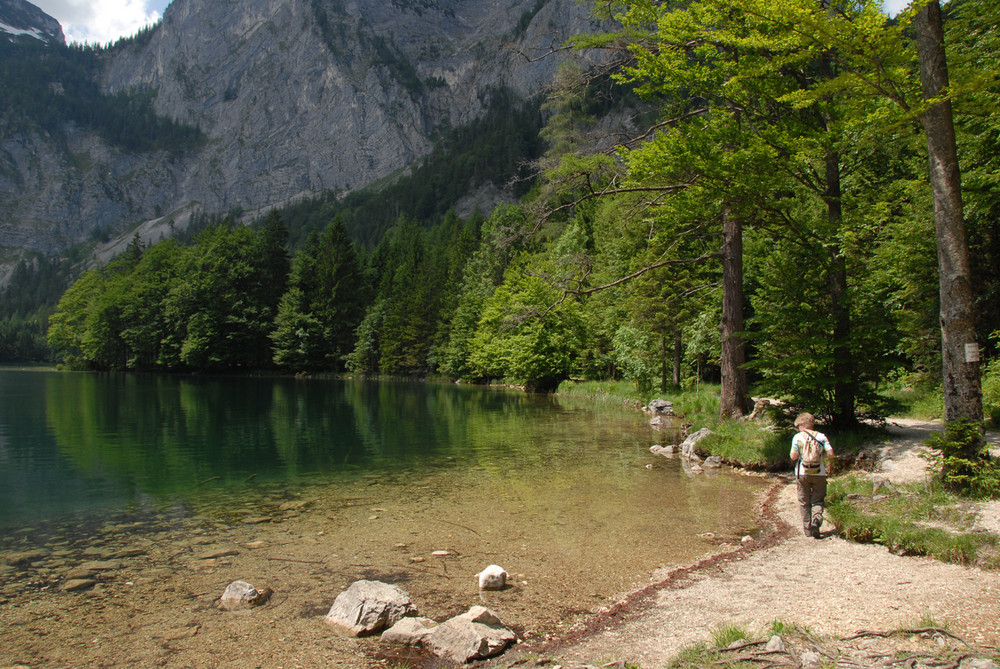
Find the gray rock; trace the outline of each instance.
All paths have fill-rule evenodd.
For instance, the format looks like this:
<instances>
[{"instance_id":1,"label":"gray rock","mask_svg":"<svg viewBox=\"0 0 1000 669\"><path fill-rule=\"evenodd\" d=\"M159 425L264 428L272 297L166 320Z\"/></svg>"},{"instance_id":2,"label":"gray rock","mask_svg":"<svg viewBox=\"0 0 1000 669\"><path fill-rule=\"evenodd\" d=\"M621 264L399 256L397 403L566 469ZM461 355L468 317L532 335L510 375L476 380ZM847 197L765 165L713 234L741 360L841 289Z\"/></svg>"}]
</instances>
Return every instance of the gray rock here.
<instances>
[{"instance_id":1,"label":"gray rock","mask_svg":"<svg viewBox=\"0 0 1000 669\"><path fill-rule=\"evenodd\" d=\"M647 406L647 410L654 415L673 415L673 406L671 402L660 399L653 399Z\"/></svg>"},{"instance_id":2,"label":"gray rock","mask_svg":"<svg viewBox=\"0 0 1000 669\"><path fill-rule=\"evenodd\" d=\"M475 606L468 611L445 622L432 629L425 639L423 646L438 656L461 663L491 657L500 653L516 640L516 635L510 630L504 627L496 614L482 606Z\"/></svg>"},{"instance_id":3,"label":"gray rock","mask_svg":"<svg viewBox=\"0 0 1000 669\"><path fill-rule=\"evenodd\" d=\"M773 652L783 652L785 649L785 645L783 641L779 635L773 635L768 642L765 648L766 651Z\"/></svg>"},{"instance_id":4,"label":"gray rock","mask_svg":"<svg viewBox=\"0 0 1000 669\"><path fill-rule=\"evenodd\" d=\"M267 592L258 591L254 586L246 582L237 580L229 584L220 599L220 603L221 607L227 610L239 610L251 608L261 604L267 599Z\"/></svg>"},{"instance_id":5,"label":"gray rock","mask_svg":"<svg viewBox=\"0 0 1000 669\"><path fill-rule=\"evenodd\" d=\"M717 456L708 456L702 464L703 467L708 468L721 468L723 463L721 457Z\"/></svg>"},{"instance_id":6,"label":"gray rock","mask_svg":"<svg viewBox=\"0 0 1000 669\"><path fill-rule=\"evenodd\" d=\"M800 658L802 667L805 669L818 669L821 665L822 659L820 655L813 651L804 651Z\"/></svg>"},{"instance_id":7,"label":"gray rock","mask_svg":"<svg viewBox=\"0 0 1000 669\"><path fill-rule=\"evenodd\" d=\"M714 434L709 428L703 428L690 435L681 443L680 448L682 455L690 459L696 456L703 456L708 455L707 451L698 448L698 444L704 439Z\"/></svg>"},{"instance_id":8,"label":"gray rock","mask_svg":"<svg viewBox=\"0 0 1000 669\"><path fill-rule=\"evenodd\" d=\"M998 669L998 665L993 660L985 658L965 658L960 665L960 669Z\"/></svg>"},{"instance_id":9,"label":"gray rock","mask_svg":"<svg viewBox=\"0 0 1000 669\"><path fill-rule=\"evenodd\" d=\"M85 579L72 579L68 580L63 584L62 589L65 591L76 591L86 589L94 586L97 582L95 579L87 578Z\"/></svg>"},{"instance_id":10,"label":"gray rock","mask_svg":"<svg viewBox=\"0 0 1000 669\"><path fill-rule=\"evenodd\" d=\"M383 632L380 638L382 642L401 644L411 646L421 646L429 633L438 624L433 620L425 617L411 616L402 619Z\"/></svg>"},{"instance_id":11,"label":"gray rock","mask_svg":"<svg viewBox=\"0 0 1000 669\"><path fill-rule=\"evenodd\" d=\"M895 494L897 491L891 482L885 478L877 476L872 478L873 488L873 495L882 493L883 494Z\"/></svg>"},{"instance_id":12,"label":"gray rock","mask_svg":"<svg viewBox=\"0 0 1000 669\"><path fill-rule=\"evenodd\" d=\"M375 633L392 626L405 617L416 615L418 611L411 602L408 594L396 586L377 581L361 580L354 583L338 596L325 618L325 622L342 628L350 634L357 636Z\"/></svg>"}]
</instances>

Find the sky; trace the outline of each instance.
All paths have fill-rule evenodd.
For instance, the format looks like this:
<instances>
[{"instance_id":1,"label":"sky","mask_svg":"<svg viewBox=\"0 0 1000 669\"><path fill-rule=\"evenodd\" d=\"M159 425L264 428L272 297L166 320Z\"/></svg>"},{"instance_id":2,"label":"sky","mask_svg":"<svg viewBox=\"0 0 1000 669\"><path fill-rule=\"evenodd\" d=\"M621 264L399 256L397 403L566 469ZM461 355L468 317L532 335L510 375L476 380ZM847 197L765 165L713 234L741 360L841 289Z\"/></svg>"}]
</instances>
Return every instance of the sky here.
<instances>
[{"instance_id":1,"label":"sky","mask_svg":"<svg viewBox=\"0 0 1000 669\"><path fill-rule=\"evenodd\" d=\"M159 20L170 0L28 0L59 21L62 26L67 42L106 44L119 38L133 35L143 27Z\"/></svg>"}]
</instances>

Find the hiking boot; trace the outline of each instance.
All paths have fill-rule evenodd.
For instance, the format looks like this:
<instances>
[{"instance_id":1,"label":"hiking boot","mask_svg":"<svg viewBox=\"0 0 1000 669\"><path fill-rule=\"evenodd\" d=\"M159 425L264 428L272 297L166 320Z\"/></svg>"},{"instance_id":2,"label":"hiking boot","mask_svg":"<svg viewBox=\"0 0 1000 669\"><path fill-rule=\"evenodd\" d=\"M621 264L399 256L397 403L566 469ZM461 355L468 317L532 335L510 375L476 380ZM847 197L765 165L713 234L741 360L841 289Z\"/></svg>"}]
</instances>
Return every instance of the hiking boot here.
<instances>
[{"instance_id":1,"label":"hiking boot","mask_svg":"<svg viewBox=\"0 0 1000 669\"><path fill-rule=\"evenodd\" d=\"M808 534L814 538L819 539L821 535L820 532L820 526L818 523L814 523L809 526Z\"/></svg>"}]
</instances>

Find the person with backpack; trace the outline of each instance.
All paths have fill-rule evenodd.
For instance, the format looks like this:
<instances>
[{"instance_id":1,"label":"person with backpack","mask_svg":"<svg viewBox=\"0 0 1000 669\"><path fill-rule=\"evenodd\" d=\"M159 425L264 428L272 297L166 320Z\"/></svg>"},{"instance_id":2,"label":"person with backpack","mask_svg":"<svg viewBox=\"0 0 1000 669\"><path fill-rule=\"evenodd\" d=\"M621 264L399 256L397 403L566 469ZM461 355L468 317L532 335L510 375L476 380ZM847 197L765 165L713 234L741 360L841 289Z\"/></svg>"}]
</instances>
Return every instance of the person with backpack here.
<instances>
[{"instance_id":1,"label":"person with backpack","mask_svg":"<svg viewBox=\"0 0 1000 669\"><path fill-rule=\"evenodd\" d=\"M804 534L820 539L820 527L822 523L827 485L827 472L823 459L834 457L834 452L831 444L825 435L814 430L815 418L811 413L801 413L796 418L794 423L799 432L793 437L790 457L795 467L798 500L801 510Z\"/></svg>"}]
</instances>

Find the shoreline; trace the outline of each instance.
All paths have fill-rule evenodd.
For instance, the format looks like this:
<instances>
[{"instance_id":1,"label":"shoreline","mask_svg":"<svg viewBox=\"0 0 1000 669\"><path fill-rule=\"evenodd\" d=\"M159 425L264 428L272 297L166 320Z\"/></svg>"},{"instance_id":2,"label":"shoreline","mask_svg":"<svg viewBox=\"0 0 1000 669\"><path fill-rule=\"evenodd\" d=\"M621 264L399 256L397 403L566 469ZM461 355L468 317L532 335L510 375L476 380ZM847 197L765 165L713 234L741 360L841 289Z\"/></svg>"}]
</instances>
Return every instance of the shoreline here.
<instances>
[{"instance_id":1,"label":"shoreline","mask_svg":"<svg viewBox=\"0 0 1000 669\"><path fill-rule=\"evenodd\" d=\"M944 563L926 557L900 556L879 545L851 543L841 538L829 522L823 526L823 539L817 540L796 533L798 511L794 483L787 476L773 475L774 482L764 496L759 515L770 527L752 546L744 546L670 570L664 578L637 591L546 644L518 647L514 652L569 669L605 666L628 666L652 669L666 666L686 649L711 642L713 632L728 626L742 628L767 640L769 628L809 630L805 644L819 650L822 656L852 658L858 666L877 666L879 654L909 652L923 643L922 653L939 656L960 653L999 660L1000 573ZM879 450L894 463L881 474L898 484L927 478L927 462L919 456L924 439L940 425L925 421L897 420L890 423L891 440ZM980 504L983 522L989 524L1000 502ZM487 666L511 666L510 656ZM996 432L988 437L995 448L1000 438ZM810 568L812 564L824 565L820 571ZM1000 532L991 525L983 531Z\"/></svg>"}]
</instances>

